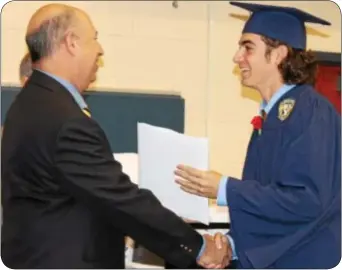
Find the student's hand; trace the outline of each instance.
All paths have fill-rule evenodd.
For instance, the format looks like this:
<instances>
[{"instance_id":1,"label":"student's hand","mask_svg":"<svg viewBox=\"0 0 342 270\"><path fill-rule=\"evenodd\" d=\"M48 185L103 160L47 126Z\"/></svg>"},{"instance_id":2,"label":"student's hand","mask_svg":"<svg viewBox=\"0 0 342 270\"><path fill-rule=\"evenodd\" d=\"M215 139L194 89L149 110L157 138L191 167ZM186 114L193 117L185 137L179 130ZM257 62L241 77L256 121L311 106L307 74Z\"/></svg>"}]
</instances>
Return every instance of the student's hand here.
<instances>
[{"instance_id":1,"label":"student's hand","mask_svg":"<svg viewBox=\"0 0 342 270\"><path fill-rule=\"evenodd\" d=\"M175 171L176 179L176 183L179 184L181 189L191 194L195 194L196 195L215 199L217 196L219 186L222 175L220 173L213 171L204 171L188 166L182 165L178 165Z\"/></svg>"}]
</instances>

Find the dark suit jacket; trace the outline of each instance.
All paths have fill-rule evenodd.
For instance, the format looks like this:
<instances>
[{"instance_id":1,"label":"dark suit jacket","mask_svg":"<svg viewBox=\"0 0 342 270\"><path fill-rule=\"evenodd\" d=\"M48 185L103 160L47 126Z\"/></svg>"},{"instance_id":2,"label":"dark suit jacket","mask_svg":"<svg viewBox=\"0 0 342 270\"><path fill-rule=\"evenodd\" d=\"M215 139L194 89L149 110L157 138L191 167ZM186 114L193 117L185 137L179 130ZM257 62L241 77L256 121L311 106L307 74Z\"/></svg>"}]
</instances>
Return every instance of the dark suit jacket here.
<instances>
[{"instance_id":1,"label":"dark suit jacket","mask_svg":"<svg viewBox=\"0 0 342 270\"><path fill-rule=\"evenodd\" d=\"M180 267L186 267L193 263L200 250L203 241L200 235L173 213L164 208L150 191L137 188L122 171L121 165L114 159L104 132L96 122L84 114L68 91L55 80L38 71L34 71L33 75L19 94L9 110L5 122L2 142L1 165L3 218L1 256L6 266L12 268L124 268L124 235L127 234L161 257Z\"/></svg>"}]
</instances>

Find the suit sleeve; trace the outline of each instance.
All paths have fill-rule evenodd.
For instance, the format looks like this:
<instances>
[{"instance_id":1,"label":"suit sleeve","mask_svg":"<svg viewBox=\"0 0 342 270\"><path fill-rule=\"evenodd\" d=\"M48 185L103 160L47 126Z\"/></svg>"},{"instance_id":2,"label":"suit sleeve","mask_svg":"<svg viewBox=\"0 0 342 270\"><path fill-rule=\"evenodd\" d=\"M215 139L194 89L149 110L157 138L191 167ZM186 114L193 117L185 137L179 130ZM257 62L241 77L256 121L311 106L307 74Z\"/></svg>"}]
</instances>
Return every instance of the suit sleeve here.
<instances>
[{"instance_id":1,"label":"suit sleeve","mask_svg":"<svg viewBox=\"0 0 342 270\"><path fill-rule=\"evenodd\" d=\"M137 185L131 182L128 176L122 172L122 167L120 163L114 160L110 147L104 133L94 120L86 118L72 120L64 124L58 135L55 154L55 163L61 186L72 196L81 201L94 211L107 216L114 226L125 232L144 246L173 264L183 268L194 263L203 243L202 237L173 212L163 207L156 197L149 190L139 189Z\"/></svg>"}]
</instances>

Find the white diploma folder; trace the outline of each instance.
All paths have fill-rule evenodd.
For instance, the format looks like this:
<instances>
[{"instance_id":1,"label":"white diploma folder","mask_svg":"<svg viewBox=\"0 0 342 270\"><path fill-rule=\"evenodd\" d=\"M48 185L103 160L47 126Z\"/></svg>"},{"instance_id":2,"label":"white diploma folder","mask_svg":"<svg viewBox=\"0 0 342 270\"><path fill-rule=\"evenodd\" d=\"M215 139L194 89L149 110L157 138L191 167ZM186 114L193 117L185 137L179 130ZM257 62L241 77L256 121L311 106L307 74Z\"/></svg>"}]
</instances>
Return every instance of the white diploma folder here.
<instances>
[{"instance_id":1,"label":"white diploma folder","mask_svg":"<svg viewBox=\"0 0 342 270\"><path fill-rule=\"evenodd\" d=\"M183 218L196 221L208 225L209 223L209 199L184 192L176 182L174 172L178 164L183 164L204 170L208 170L209 164L209 152L208 139L187 136L169 129L158 127L143 123L138 123L138 145L139 167L139 187L151 190L164 206Z\"/></svg>"},{"instance_id":2,"label":"white diploma folder","mask_svg":"<svg viewBox=\"0 0 342 270\"><path fill-rule=\"evenodd\" d=\"M114 159L118 161L122 166L122 171L129 176L131 181L136 184L138 184L139 179L138 178L139 171L138 166L138 157L137 153L113 153Z\"/></svg>"}]
</instances>

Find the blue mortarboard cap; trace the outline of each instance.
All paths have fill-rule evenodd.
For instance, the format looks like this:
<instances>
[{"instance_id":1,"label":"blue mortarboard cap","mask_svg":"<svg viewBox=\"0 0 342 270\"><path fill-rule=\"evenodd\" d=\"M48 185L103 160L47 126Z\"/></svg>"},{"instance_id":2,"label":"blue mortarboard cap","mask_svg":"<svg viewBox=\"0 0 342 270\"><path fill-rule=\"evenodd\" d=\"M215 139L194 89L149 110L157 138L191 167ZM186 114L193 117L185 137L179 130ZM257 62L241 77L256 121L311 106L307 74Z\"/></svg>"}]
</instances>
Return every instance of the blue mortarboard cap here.
<instances>
[{"instance_id":1,"label":"blue mortarboard cap","mask_svg":"<svg viewBox=\"0 0 342 270\"><path fill-rule=\"evenodd\" d=\"M306 31L304 23L306 22L313 23L318 23L324 25L331 25L328 21L321 19L301 10L295 8L256 4L240 2L230 2L231 4L252 12L251 16L244 26L243 33L253 33L265 36L266 37L278 40L296 49L306 49Z\"/></svg>"}]
</instances>

